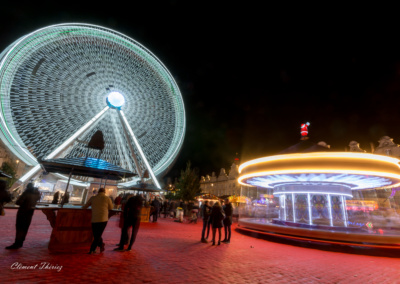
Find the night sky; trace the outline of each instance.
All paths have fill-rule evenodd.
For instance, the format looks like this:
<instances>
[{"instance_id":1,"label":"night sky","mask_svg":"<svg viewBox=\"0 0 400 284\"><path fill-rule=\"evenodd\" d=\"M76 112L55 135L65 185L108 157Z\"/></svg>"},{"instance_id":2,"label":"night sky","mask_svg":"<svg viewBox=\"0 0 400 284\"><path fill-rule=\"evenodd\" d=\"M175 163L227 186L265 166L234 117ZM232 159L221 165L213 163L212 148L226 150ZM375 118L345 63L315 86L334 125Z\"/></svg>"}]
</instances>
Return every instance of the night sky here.
<instances>
[{"instance_id":1,"label":"night sky","mask_svg":"<svg viewBox=\"0 0 400 284\"><path fill-rule=\"evenodd\" d=\"M300 137L300 124L309 121L310 139L314 142L325 141L334 150L343 151L352 139L358 141L364 150L371 151L370 142L376 146L380 137L387 135L393 138L395 143L400 143L400 67L397 22L389 23L390 18L376 12L362 13L356 8L352 10L348 7L337 11L321 8L317 14L306 7L268 7L252 4L236 6L228 1L221 4L189 1L148 1L144 3L120 4L115 2L104 5L97 3L98 7L79 4L53 6L36 2L10 4L0 21L0 49L2 50L22 35L48 25L66 22L79 22L95 24L114 29L131 37L149 49L164 63L176 80L183 96L187 114L187 131L182 151L169 176L177 176L189 160L199 169L201 175L217 172L223 167L229 169L237 153L241 162L254 158L274 154L298 142Z\"/></svg>"}]
</instances>

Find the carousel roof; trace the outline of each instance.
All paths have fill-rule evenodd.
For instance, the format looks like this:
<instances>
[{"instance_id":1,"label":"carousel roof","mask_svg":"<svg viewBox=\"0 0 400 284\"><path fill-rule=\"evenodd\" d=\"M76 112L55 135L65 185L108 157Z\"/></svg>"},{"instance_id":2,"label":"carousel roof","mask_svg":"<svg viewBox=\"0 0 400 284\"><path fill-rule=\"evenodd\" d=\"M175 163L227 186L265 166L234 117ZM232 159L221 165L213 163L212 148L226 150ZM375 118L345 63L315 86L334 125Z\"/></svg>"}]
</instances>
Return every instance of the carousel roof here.
<instances>
[{"instance_id":1,"label":"carousel roof","mask_svg":"<svg viewBox=\"0 0 400 284\"><path fill-rule=\"evenodd\" d=\"M320 152L329 152L333 151L330 148L323 146L319 143L315 143L309 140L310 139L304 139L306 140L301 140L300 142L285 149L278 153L279 154L286 154L299 153Z\"/></svg>"},{"instance_id":2,"label":"carousel roof","mask_svg":"<svg viewBox=\"0 0 400 284\"><path fill-rule=\"evenodd\" d=\"M400 184L400 160L396 158L372 154L351 152L315 152L313 153L304 153L280 155L265 157L249 161L241 165L239 169L240 175L238 181L243 185L247 185L268 188L275 188L279 186L300 185L308 185L312 184L317 185L341 185L355 190L384 187L398 187Z\"/></svg>"}]
</instances>

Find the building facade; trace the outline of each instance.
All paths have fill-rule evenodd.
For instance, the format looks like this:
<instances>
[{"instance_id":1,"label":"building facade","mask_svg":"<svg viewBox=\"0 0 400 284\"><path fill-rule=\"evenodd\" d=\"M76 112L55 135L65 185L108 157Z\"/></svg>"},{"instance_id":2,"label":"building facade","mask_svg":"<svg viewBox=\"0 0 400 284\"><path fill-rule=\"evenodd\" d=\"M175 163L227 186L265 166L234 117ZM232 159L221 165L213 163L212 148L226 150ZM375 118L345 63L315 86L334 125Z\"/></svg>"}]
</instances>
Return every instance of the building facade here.
<instances>
[{"instance_id":1,"label":"building facade","mask_svg":"<svg viewBox=\"0 0 400 284\"><path fill-rule=\"evenodd\" d=\"M201 192L217 196L221 196L228 195L235 196L233 195L239 196L241 193L241 186L237 181L239 174L238 169L238 165L235 163L233 163L230 169L228 175L223 167L217 177L214 171L211 175L202 176L200 180L200 184Z\"/></svg>"}]
</instances>

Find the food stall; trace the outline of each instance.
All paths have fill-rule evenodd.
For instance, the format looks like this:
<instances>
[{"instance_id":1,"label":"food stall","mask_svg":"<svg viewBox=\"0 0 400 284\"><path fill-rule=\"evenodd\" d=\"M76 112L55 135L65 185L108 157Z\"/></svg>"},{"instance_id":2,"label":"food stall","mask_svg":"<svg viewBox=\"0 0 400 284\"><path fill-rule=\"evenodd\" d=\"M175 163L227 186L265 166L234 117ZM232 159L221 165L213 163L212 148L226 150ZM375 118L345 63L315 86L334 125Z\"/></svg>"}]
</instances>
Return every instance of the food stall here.
<instances>
[{"instance_id":1,"label":"food stall","mask_svg":"<svg viewBox=\"0 0 400 284\"><path fill-rule=\"evenodd\" d=\"M56 205L48 205L46 206L36 206L45 214L53 229L50 240L49 247L49 251L70 251L75 250L88 249L92 241L91 216L91 209L82 209L81 207L69 205L59 207ZM70 179L72 175L91 177L100 179L99 187L103 187L107 184L107 180L119 180L125 178L132 177L136 174L100 159L92 158L66 158L43 160L39 162L46 172L69 174L69 179L67 185L68 189ZM117 212L113 210L109 212L111 216Z\"/></svg>"}]
</instances>

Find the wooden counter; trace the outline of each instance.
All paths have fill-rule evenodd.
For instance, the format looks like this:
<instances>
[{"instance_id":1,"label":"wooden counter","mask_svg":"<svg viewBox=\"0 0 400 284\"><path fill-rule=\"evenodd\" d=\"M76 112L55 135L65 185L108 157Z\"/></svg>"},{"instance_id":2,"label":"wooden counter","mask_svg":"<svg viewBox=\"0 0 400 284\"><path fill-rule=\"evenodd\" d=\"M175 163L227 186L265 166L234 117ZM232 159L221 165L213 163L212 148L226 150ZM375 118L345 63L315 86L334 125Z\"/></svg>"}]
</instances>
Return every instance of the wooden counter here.
<instances>
[{"instance_id":1,"label":"wooden counter","mask_svg":"<svg viewBox=\"0 0 400 284\"><path fill-rule=\"evenodd\" d=\"M81 206L73 206L67 205L62 208L57 205L38 205L35 210L41 210L46 216L52 228L48 249L53 252L79 252L88 251L93 240L93 237L91 223L91 209L82 209ZM148 222L149 220L150 208L143 207L141 214L141 222ZM109 218L117 214L119 214L123 211L114 209L109 211ZM14 209L18 209L19 206L9 205L4 208ZM121 232L116 232L119 238Z\"/></svg>"},{"instance_id":2,"label":"wooden counter","mask_svg":"<svg viewBox=\"0 0 400 284\"><path fill-rule=\"evenodd\" d=\"M53 229L51 235L48 250L55 252L66 252L87 250L88 252L93 239L91 220L91 209L84 209L77 207L66 207L66 208L38 206L37 208L41 210L45 214ZM109 218L122 211L119 210L109 210Z\"/></svg>"},{"instance_id":3,"label":"wooden counter","mask_svg":"<svg viewBox=\"0 0 400 284\"><path fill-rule=\"evenodd\" d=\"M88 251L93 240L93 237L91 223L91 209L69 209L59 208L55 218L53 216L53 221L48 218L51 224L53 223L53 228L48 247L50 251L65 251L86 250ZM42 209L46 216L50 215L51 210L55 216L55 209Z\"/></svg>"}]
</instances>

